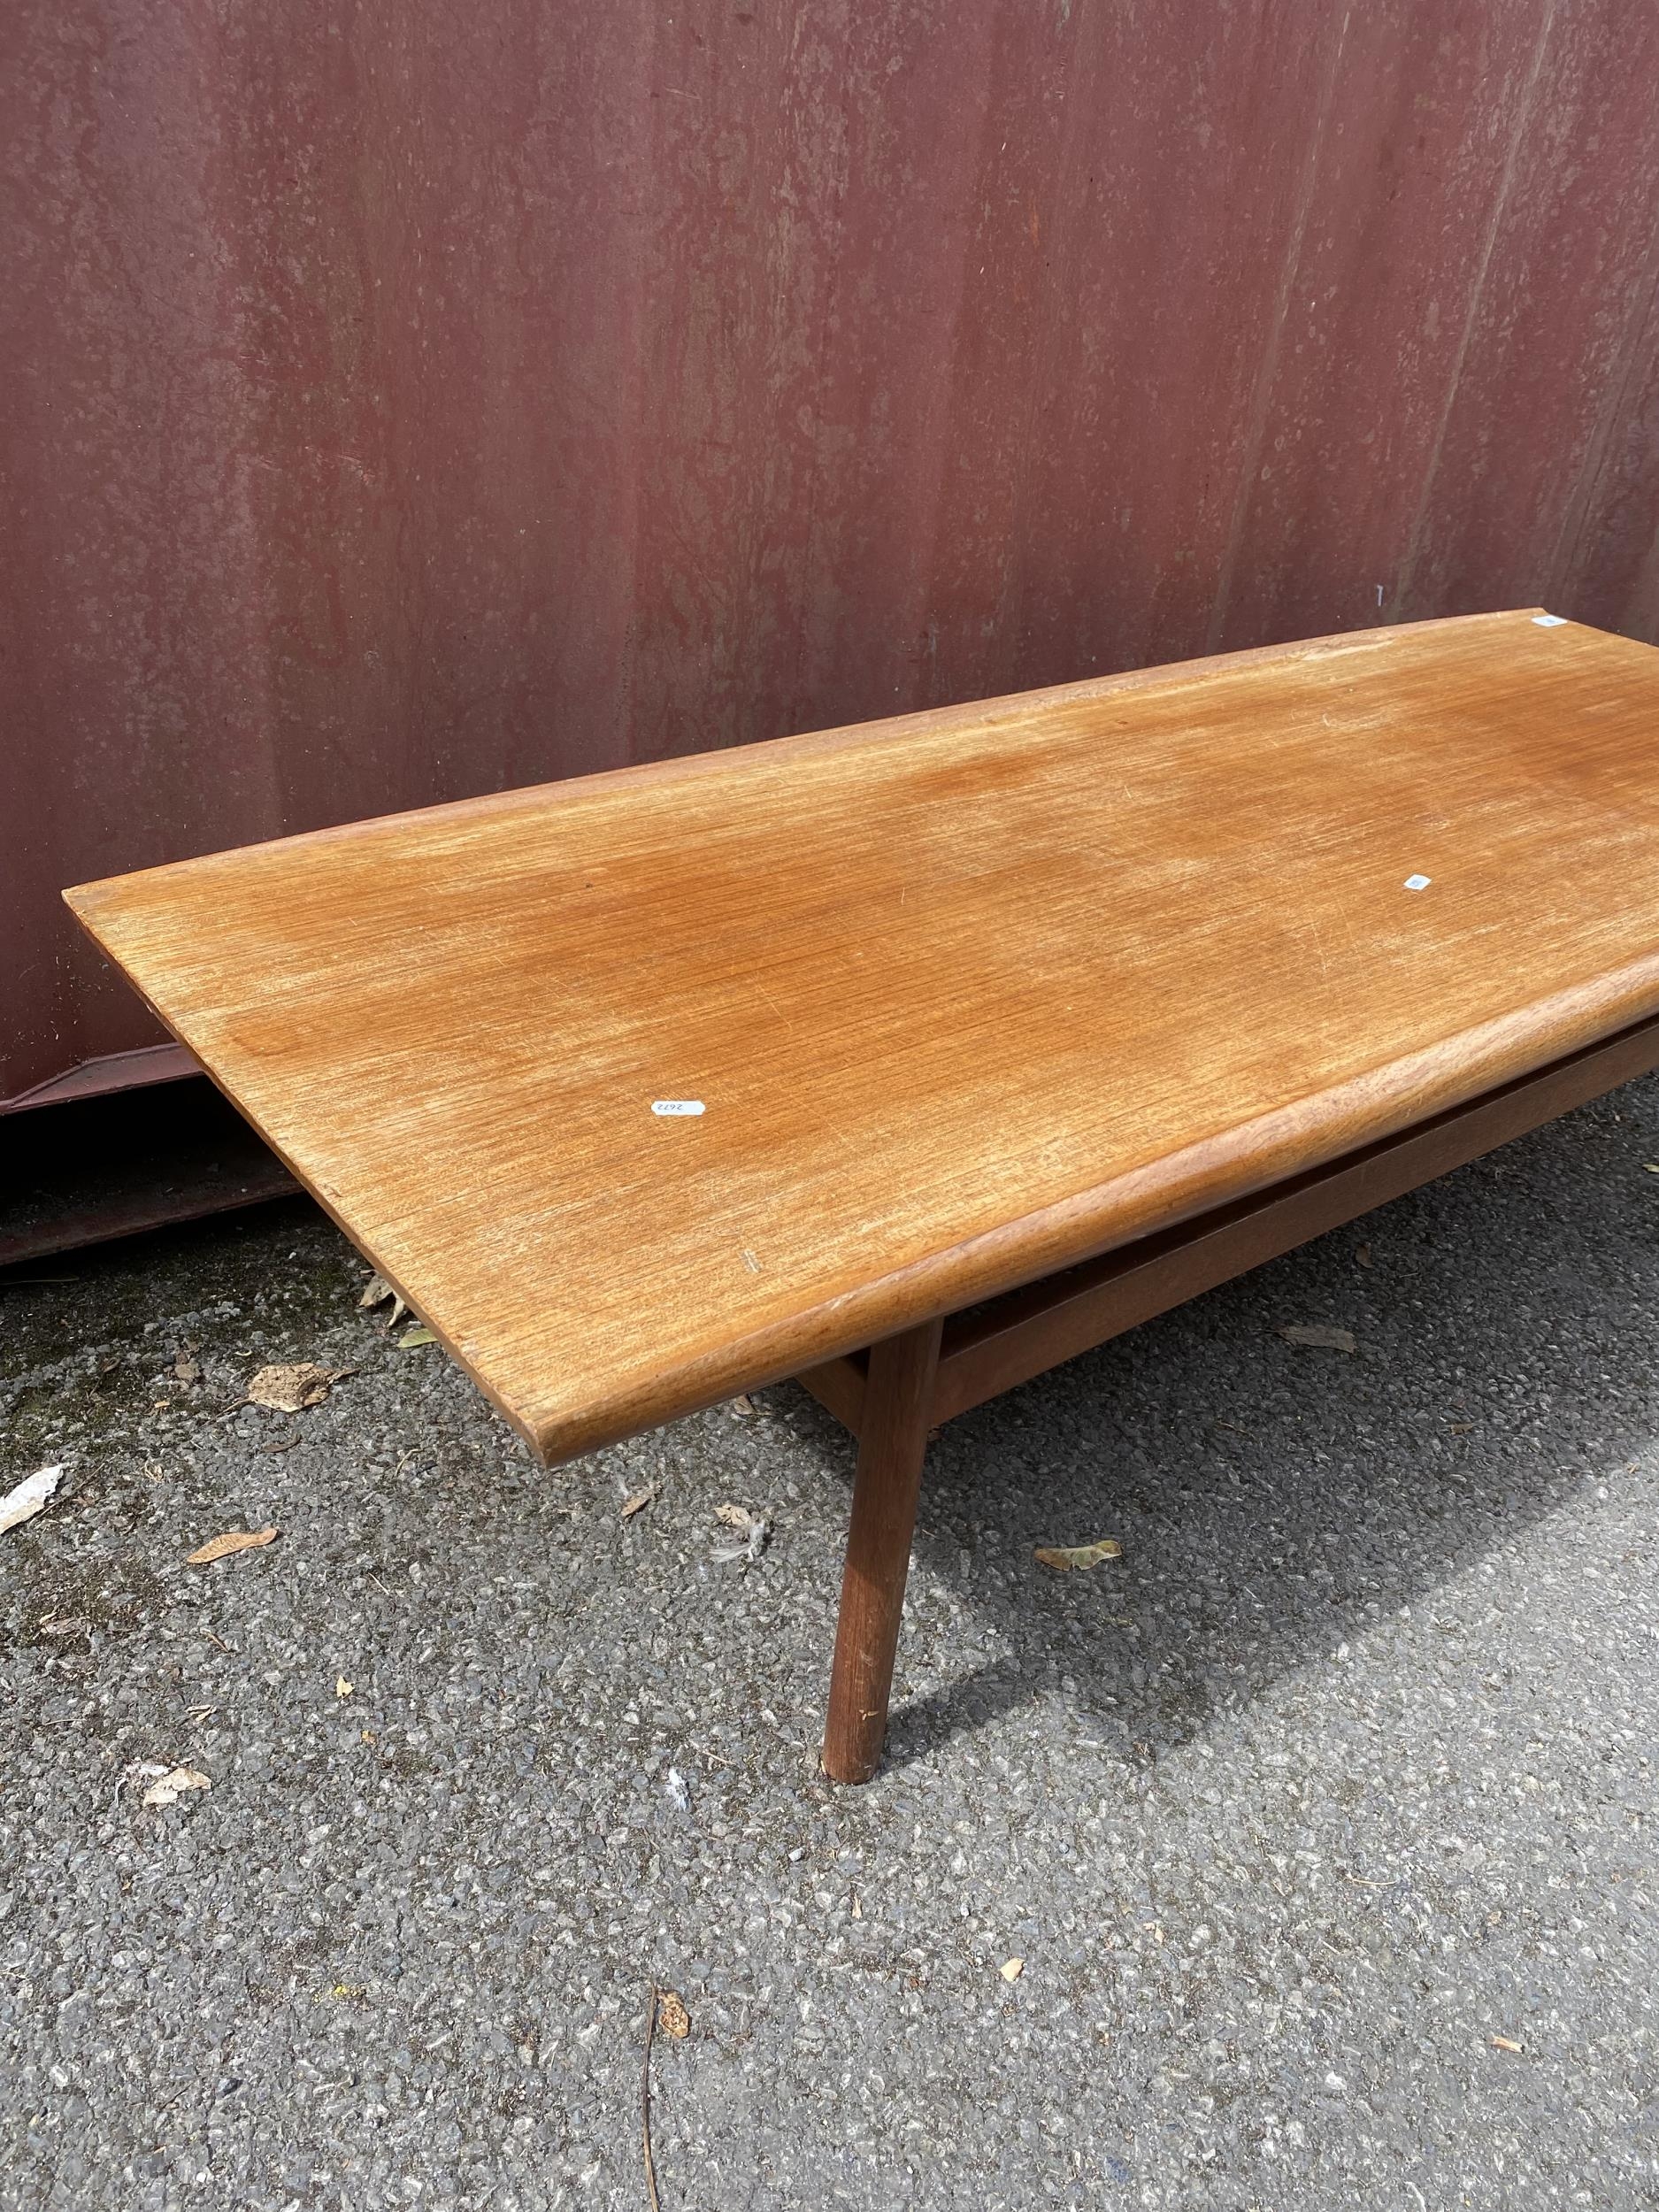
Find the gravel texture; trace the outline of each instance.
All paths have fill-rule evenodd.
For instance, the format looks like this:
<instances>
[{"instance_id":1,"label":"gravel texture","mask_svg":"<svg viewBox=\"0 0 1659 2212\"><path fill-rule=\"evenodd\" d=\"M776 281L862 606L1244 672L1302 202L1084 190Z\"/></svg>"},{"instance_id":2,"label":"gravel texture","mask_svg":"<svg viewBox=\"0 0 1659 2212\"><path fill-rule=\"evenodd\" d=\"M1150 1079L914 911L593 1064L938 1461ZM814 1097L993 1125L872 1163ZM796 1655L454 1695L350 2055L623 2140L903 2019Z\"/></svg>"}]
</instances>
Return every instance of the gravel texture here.
<instances>
[{"instance_id":1,"label":"gravel texture","mask_svg":"<svg viewBox=\"0 0 1659 2212\"><path fill-rule=\"evenodd\" d=\"M299 1202L43 1267L0 1291L0 1488L49 1461L68 1470L54 1503L0 1540L0 2203L22 2212L161 2212L161 2208L644 2208L640 2064L648 1985L683 1997L690 2033L655 2039L650 2113L663 2208L1201 2206L1220 2212L1659 2203L1655 1804L1659 1742L1659 1085L1646 1082L951 1425L933 1446L918 1532L888 1765L870 1788L836 1792L815 1770L850 1466L849 1440L793 1385L545 1475L435 1348L403 1350L355 1301L367 1270L331 1227ZM241 1402L257 1366L303 1360L352 1370L314 1409L288 1416ZM1113 1535L1124 1559L1064 1578L1035 1564L1032 1547ZM758 1560L718 1563L728 1502L772 1523ZM185 1559L206 1538L275 1523L277 1541L203 1568ZM150 1808L139 1762L196 1768L211 1786ZM1286 1323L1351 1328L1354 1354L1286 1343Z\"/></svg>"}]
</instances>

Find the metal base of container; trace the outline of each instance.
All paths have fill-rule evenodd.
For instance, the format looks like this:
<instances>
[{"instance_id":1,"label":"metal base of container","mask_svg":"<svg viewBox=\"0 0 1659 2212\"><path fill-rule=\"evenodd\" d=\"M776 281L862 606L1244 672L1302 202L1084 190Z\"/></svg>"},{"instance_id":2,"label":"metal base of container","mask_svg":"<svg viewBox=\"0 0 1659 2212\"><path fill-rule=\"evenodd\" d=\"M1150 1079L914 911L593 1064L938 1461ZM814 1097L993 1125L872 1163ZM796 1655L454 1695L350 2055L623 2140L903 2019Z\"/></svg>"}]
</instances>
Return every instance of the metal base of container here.
<instances>
[{"instance_id":1,"label":"metal base of container","mask_svg":"<svg viewBox=\"0 0 1659 2212\"><path fill-rule=\"evenodd\" d=\"M286 1169L204 1077L190 1075L143 1087L74 1097L0 1118L0 1267L296 1193L298 1187Z\"/></svg>"}]
</instances>

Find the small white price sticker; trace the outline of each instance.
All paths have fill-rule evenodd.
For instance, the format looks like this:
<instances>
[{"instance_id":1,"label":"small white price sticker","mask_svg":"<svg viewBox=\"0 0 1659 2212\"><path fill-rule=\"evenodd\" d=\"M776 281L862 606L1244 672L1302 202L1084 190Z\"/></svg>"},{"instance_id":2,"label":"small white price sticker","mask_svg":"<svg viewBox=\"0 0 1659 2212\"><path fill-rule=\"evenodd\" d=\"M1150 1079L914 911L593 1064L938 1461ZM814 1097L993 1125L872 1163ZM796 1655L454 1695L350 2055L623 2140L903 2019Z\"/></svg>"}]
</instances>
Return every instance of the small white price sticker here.
<instances>
[{"instance_id":1,"label":"small white price sticker","mask_svg":"<svg viewBox=\"0 0 1659 2212\"><path fill-rule=\"evenodd\" d=\"M1403 887L1410 891L1420 891L1429 887L1432 879L1420 873L1415 873L1405 879Z\"/></svg>"},{"instance_id":2,"label":"small white price sticker","mask_svg":"<svg viewBox=\"0 0 1659 2212\"><path fill-rule=\"evenodd\" d=\"M653 1102L651 1110L654 1115L664 1118L703 1116L705 1110L703 1102L699 1100L665 1099Z\"/></svg>"},{"instance_id":3,"label":"small white price sticker","mask_svg":"<svg viewBox=\"0 0 1659 2212\"><path fill-rule=\"evenodd\" d=\"M1535 626L1547 627L1563 626L1567 618L1547 613L1531 618Z\"/></svg>"}]
</instances>

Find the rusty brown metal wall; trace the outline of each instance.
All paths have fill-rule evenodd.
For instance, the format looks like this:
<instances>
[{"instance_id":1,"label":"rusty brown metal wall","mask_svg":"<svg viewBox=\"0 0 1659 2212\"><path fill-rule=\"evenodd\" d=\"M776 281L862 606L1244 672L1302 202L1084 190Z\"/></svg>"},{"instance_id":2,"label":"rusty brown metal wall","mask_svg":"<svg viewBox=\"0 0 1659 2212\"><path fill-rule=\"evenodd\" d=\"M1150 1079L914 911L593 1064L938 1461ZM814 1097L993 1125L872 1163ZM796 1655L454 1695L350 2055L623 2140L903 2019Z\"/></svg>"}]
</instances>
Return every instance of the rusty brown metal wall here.
<instances>
[{"instance_id":1,"label":"rusty brown metal wall","mask_svg":"<svg viewBox=\"0 0 1659 2212\"><path fill-rule=\"evenodd\" d=\"M63 882L290 830L537 779L1230 647L1411 617L1532 601L1645 637L1659 626L1659 9L1638 0L15 0L0 13L0 379L8 457L0 754L0 1099L158 1033L78 941L56 897Z\"/></svg>"}]
</instances>

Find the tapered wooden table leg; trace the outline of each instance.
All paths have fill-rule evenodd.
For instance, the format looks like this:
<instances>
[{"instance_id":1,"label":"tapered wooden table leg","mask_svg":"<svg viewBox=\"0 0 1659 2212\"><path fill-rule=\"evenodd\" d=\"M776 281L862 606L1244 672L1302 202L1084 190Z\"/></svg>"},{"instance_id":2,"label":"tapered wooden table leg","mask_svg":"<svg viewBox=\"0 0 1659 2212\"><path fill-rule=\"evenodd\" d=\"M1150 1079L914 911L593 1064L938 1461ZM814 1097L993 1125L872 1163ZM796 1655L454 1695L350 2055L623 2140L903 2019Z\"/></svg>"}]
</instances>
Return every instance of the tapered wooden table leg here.
<instances>
[{"instance_id":1,"label":"tapered wooden table leg","mask_svg":"<svg viewBox=\"0 0 1659 2212\"><path fill-rule=\"evenodd\" d=\"M882 1341L871 1348L860 1426L860 1440L822 1762L831 1778L849 1785L869 1780L879 1763L886 1732L893 1672L943 1326L937 1319Z\"/></svg>"}]
</instances>

